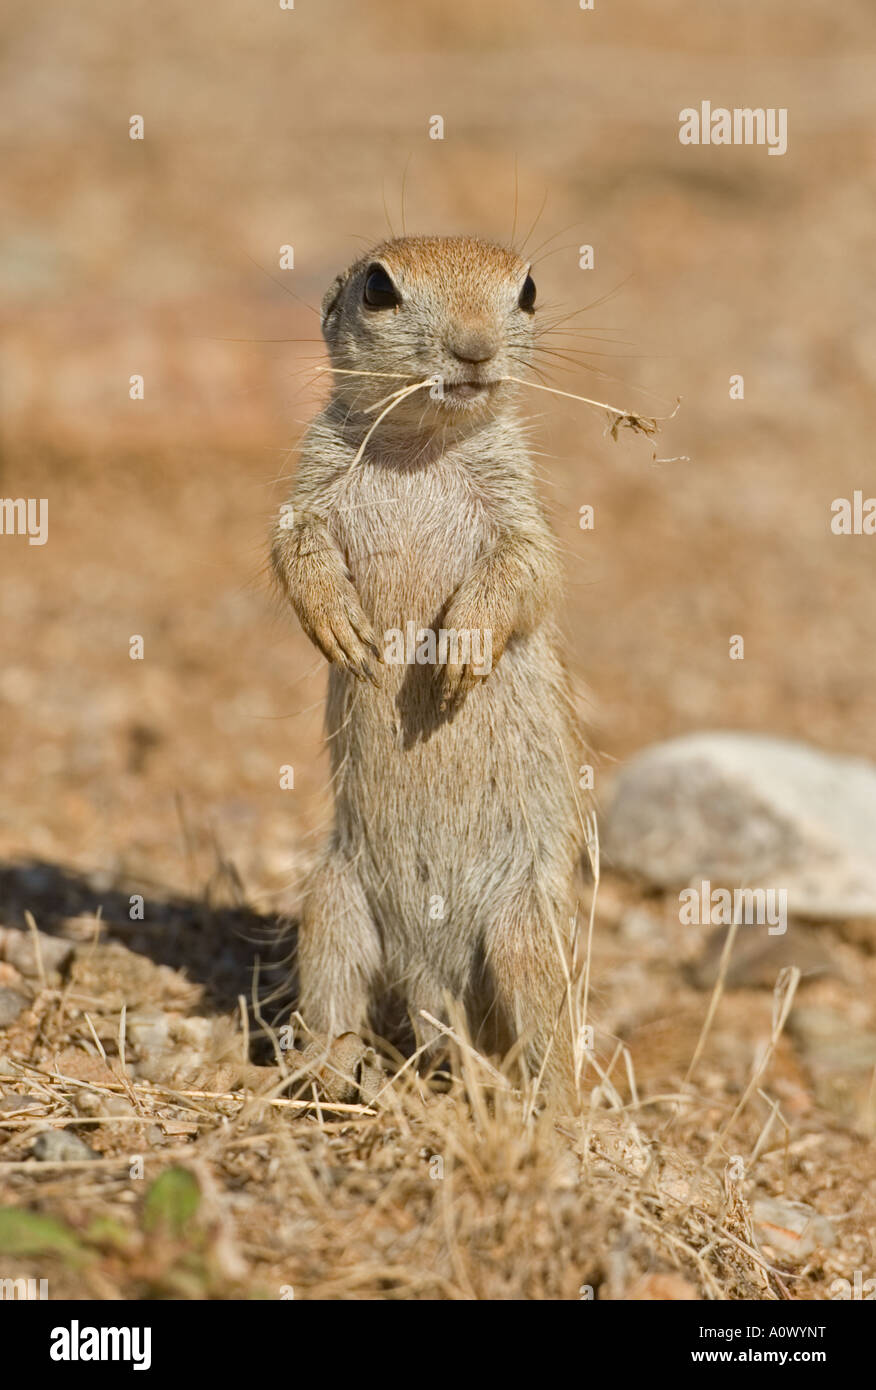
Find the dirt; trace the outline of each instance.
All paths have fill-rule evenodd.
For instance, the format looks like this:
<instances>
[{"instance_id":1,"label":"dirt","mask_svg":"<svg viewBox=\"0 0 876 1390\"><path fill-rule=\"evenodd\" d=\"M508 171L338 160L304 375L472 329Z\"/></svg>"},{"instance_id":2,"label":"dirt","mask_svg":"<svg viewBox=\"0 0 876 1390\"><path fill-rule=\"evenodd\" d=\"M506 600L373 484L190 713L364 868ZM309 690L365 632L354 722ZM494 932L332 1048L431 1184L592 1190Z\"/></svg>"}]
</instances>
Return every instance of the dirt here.
<instances>
[{"instance_id":1,"label":"dirt","mask_svg":"<svg viewBox=\"0 0 876 1390\"><path fill-rule=\"evenodd\" d=\"M834 1279L876 1275L873 1069L865 1061L876 1026L873 924L793 924L785 941L741 941L694 1073L686 1080L708 1009L720 942L678 922L677 905L605 871L597 906L591 1001L600 1066L614 1065L591 1128L523 1122L494 1076L476 1066L446 1094L404 1078L368 1113L251 1099L278 1081L274 1042L291 1009L288 927L331 811L320 720L326 666L268 590L265 537L294 465L296 440L324 391L316 305L335 271L393 226L528 240L541 304L576 313L539 364L547 384L651 415L680 411L652 441L622 429L613 441L599 411L532 390L531 411L544 497L567 559L566 654L597 757L597 800L606 801L615 764L649 742L693 729L738 728L798 737L825 749L876 759L876 538L831 533L831 501L873 488L869 457L876 350L871 232L876 18L863 0L837 11L780 0L710 12L676 4L546 14L526 3L427 6L403 18L389 0L254 10L223 0L199 10L160 0L119 9L106 1L76 12L55 2L2 20L5 113L0 142L11 213L0 247L3 495L49 500L48 543L0 537L0 926L73 943L57 969L0 951L0 987L27 1001L0 1036L0 1201L59 1225L0 1238L0 1277L47 1271L60 1294L386 1298L616 1297L829 1298ZM711 94L713 102L789 107L789 152L679 145L677 112ZM749 1223L758 1197L801 1202L829 1221L836 1239L795 1264ZM732 1118L771 1026L772 990L781 969L803 970L792 1017L742 1114ZM75 1131L101 1158L55 1167L30 1157L38 1132ZM669 1161L707 1173L718 1186L673 1202L659 1176ZM183 1218L156 1180L181 1167L195 1177L194 1213ZM828 1020L847 1020L857 1050L824 1043ZM742 1156L745 1177L725 1190L725 1167ZM432 113L445 115L445 140L427 138ZM279 270L279 246L295 245L295 270ZM132 114L144 114L146 139L128 140ZM595 269L578 269L580 245L595 246ZM129 399L131 375L143 374L144 400ZM745 399L730 399L730 376L742 373ZM729 660L732 636L744 636L744 661ZM594 507L595 529L579 529L581 506Z\"/></svg>"}]
</instances>

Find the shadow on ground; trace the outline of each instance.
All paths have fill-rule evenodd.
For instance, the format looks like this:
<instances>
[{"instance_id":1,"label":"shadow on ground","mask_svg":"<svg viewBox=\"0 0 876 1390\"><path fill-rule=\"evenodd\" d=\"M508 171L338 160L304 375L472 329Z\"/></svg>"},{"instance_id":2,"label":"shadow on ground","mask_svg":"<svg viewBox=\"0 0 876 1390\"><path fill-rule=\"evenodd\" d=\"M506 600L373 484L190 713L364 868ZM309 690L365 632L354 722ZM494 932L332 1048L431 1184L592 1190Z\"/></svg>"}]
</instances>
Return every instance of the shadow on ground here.
<instances>
[{"instance_id":1,"label":"shadow on ground","mask_svg":"<svg viewBox=\"0 0 876 1390\"><path fill-rule=\"evenodd\" d=\"M243 902L232 900L240 892L232 872L216 875L200 898L152 891L146 897L142 886L105 885L98 876L89 876L69 866L38 860L0 865L0 912L4 926L27 929L27 912L31 914L41 932L83 942L93 940L122 942L129 950L175 970L204 989L198 1011L224 1013L238 1009L241 994L247 999L250 1018L254 1018L253 991L268 1022L275 1023L293 1007L296 991L294 976L295 923L259 914ZM143 918L133 917L143 896Z\"/></svg>"}]
</instances>

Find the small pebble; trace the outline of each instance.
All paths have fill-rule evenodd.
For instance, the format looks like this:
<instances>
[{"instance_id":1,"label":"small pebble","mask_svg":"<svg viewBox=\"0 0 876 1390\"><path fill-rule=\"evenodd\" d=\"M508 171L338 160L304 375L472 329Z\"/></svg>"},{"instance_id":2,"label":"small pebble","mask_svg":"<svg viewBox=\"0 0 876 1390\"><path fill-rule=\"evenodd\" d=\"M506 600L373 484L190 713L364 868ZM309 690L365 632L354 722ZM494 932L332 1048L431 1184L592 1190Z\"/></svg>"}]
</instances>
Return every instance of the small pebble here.
<instances>
[{"instance_id":1,"label":"small pebble","mask_svg":"<svg viewBox=\"0 0 876 1390\"><path fill-rule=\"evenodd\" d=\"M126 1022L126 1036L129 1043L141 1054L152 1055L164 1053L169 1044L169 1027L170 1021L166 1012L156 1007L144 1007L128 1014Z\"/></svg>"},{"instance_id":2,"label":"small pebble","mask_svg":"<svg viewBox=\"0 0 876 1390\"><path fill-rule=\"evenodd\" d=\"M28 1000L17 991L5 986L0 986L0 1027L7 1027L15 1021L27 1006Z\"/></svg>"},{"instance_id":3,"label":"small pebble","mask_svg":"<svg viewBox=\"0 0 876 1390\"><path fill-rule=\"evenodd\" d=\"M83 1090L78 1095L76 1101L76 1107L80 1115L91 1117L104 1116L123 1116L135 1114L134 1107L127 1097L111 1093Z\"/></svg>"},{"instance_id":4,"label":"small pebble","mask_svg":"<svg viewBox=\"0 0 876 1390\"><path fill-rule=\"evenodd\" d=\"M0 928L0 956L25 976L34 978L40 975L40 963L46 972L63 969L74 949L72 942L41 932L37 933L37 943L31 932L15 928ZM36 947L38 942L39 958Z\"/></svg>"},{"instance_id":5,"label":"small pebble","mask_svg":"<svg viewBox=\"0 0 876 1390\"><path fill-rule=\"evenodd\" d=\"M36 1109L45 1109L45 1102L35 1097L13 1094L9 1094L0 1099L0 1114L9 1115Z\"/></svg>"},{"instance_id":6,"label":"small pebble","mask_svg":"<svg viewBox=\"0 0 876 1390\"><path fill-rule=\"evenodd\" d=\"M97 1158L101 1156L76 1135L65 1129L54 1129L40 1132L35 1138L31 1150L33 1156L40 1161L57 1162L75 1162Z\"/></svg>"},{"instance_id":7,"label":"small pebble","mask_svg":"<svg viewBox=\"0 0 876 1390\"><path fill-rule=\"evenodd\" d=\"M753 1213L756 1230L761 1242L770 1246L788 1260L802 1261L818 1250L832 1247L836 1242L836 1231L829 1220L804 1204L781 1199L759 1198L753 1204Z\"/></svg>"}]
</instances>

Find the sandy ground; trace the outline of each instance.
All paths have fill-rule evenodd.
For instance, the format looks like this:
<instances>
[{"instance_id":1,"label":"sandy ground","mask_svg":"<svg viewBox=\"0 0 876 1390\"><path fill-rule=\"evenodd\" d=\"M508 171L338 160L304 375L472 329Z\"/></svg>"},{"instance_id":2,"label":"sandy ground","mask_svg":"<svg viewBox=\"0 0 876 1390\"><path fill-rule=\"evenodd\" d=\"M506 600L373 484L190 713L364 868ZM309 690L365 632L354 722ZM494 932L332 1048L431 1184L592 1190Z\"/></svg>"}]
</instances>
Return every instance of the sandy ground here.
<instances>
[{"instance_id":1,"label":"sandy ground","mask_svg":"<svg viewBox=\"0 0 876 1390\"><path fill-rule=\"evenodd\" d=\"M46 1117L76 1119L76 1081L117 1087L121 1004L227 1023L189 1073L223 1094L246 1080L237 996L251 996L253 960L274 961L273 923L296 912L300 881L326 827L330 807L320 727L325 665L271 596L264 572L267 530L293 467L299 431L321 397L317 302L334 273L389 228L526 238L542 302L579 311L542 366L551 385L656 414L682 409L655 441L607 438L601 415L571 401L531 392L544 498L567 559L566 653L599 762L596 793L604 801L616 761L662 736L715 726L794 735L826 749L876 758L876 611L873 538L830 534L831 500L873 487L869 429L876 362L872 231L876 18L864 0L836 8L774 0L712 12L680 3L607 7L447 3L400 18L397 5L334 0L289 11L226 0L199 8L152 4L46 5L2 20L4 108L0 145L11 212L0 244L3 495L49 499L49 543L0 540L0 722L5 792L0 809L0 923L76 937L75 971L46 982L2 966L30 1004L0 1048L42 1069ZM729 1153L750 1155L775 1101L782 1111L745 1193L801 1199L833 1220L837 1239L782 1281L697 1264L664 1204L654 1217L676 1242L647 1235L625 1274L607 1260L623 1224L592 1171L566 1245L552 1225L571 1198L559 1180L546 1216L498 1259L504 1198L479 1190L474 1171L526 1173L531 1154L472 1159L454 1199L417 1168L425 1134L468 1133L464 1100L410 1099L414 1117L356 1117L354 1134L304 1112L234 1120L252 1164L218 1144L220 1101L171 1112L171 1137L137 1110L89 1136L107 1159L122 1155L125 1124L133 1124L152 1180L174 1153L199 1167L221 1258L177 1288L179 1249L155 1251L141 1228L142 1180L19 1170L37 1123L12 1113L0 1130L0 1194L84 1230L107 1211L138 1241L136 1258L90 1241L91 1295L174 1289L194 1297L294 1285L300 1296L575 1297L582 1282L627 1298L649 1272L675 1272L697 1296L826 1297L835 1275L874 1274L871 1064L813 1043L805 1007L870 1040L876 1027L872 927L795 926L787 940L748 943L734 966L683 1117L645 1105L642 1128L698 1164L736 1105L770 1025L771 989L783 965L804 970L795 1013L756 1095L710 1162L718 1177ZM598 915L592 1002L604 1059L626 1043L641 1098L679 1091L705 1017L715 943L678 924L676 907L612 877L609 865ZM679 146L678 111L701 100L789 108L789 152ZM350 1246L324 1210L331 1182L344 1193ZM373 1253L370 1183L386 1195L387 1227ZM443 1201L451 1202L461 1257L445 1240ZM279 246L295 245L295 270L278 269ZM146 139L128 140L130 115L144 115ZM745 636L745 661L729 660L730 635ZM0 1082L12 1096L37 1085L7 1075ZM127 916L134 893L147 901L142 925ZM445 140L427 138L432 114L445 116ZM581 505L595 507L595 530L578 529ZM595 269L577 268L583 243L595 246ZM280 790L281 765L295 765L295 790ZM127 396L133 373L146 379L142 402ZM744 375L744 400L730 399L730 376ZM145 659L129 659L131 636L143 636ZM111 1059L105 1073L86 1012ZM183 1086L168 1048L165 1082Z\"/></svg>"}]
</instances>

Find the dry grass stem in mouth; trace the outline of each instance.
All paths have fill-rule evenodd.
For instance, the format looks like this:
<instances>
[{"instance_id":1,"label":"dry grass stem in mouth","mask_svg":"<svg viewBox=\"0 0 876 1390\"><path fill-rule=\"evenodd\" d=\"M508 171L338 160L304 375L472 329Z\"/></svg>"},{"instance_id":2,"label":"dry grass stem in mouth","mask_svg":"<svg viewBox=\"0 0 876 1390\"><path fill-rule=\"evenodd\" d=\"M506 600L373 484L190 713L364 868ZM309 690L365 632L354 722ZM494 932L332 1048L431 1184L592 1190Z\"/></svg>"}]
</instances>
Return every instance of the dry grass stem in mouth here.
<instances>
[{"instance_id":1,"label":"dry grass stem in mouth","mask_svg":"<svg viewBox=\"0 0 876 1390\"><path fill-rule=\"evenodd\" d=\"M616 442L620 428L626 428L650 438L657 434L661 423L673 419L680 409L681 397L677 398L675 407L670 414L663 416L649 416L617 407L579 395L514 376L508 376L501 379L567 398L579 401L606 412L609 416L607 431ZM657 460L655 450L654 461L663 462L680 461L688 456L678 456L674 459Z\"/></svg>"},{"instance_id":2,"label":"dry grass stem in mouth","mask_svg":"<svg viewBox=\"0 0 876 1390\"><path fill-rule=\"evenodd\" d=\"M436 375L422 381L414 383L404 388L400 388L363 409L363 414L371 414L387 403L394 404L413 392L428 386L433 386L439 383L440 379Z\"/></svg>"},{"instance_id":3,"label":"dry grass stem in mouth","mask_svg":"<svg viewBox=\"0 0 876 1390\"><path fill-rule=\"evenodd\" d=\"M360 462L369 439L383 419L403 400L417 391L435 384L436 378L431 377L425 380L406 387L386 398L389 402L376 418L366 433L350 466L354 467ZM383 400L368 408L369 411L376 409L383 404Z\"/></svg>"},{"instance_id":4,"label":"dry grass stem in mouth","mask_svg":"<svg viewBox=\"0 0 876 1390\"><path fill-rule=\"evenodd\" d=\"M677 397L675 406L669 414L662 416L650 416L529 380L509 375L498 380L522 385L558 396L578 401L608 413L606 431L616 442L620 429L625 428L652 439L659 431L661 424L675 418L681 406L681 397ZM364 413L368 414L385 406L366 434L353 461L353 466L360 461L369 438L378 424L400 402L415 391L435 385L441 379L435 375L405 387L364 408ZM340 375L405 379L405 374L327 367L319 367L317 371L327 371ZM689 461L689 456L682 455L658 459L655 448L651 461L661 463Z\"/></svg>"}]
</instances>

